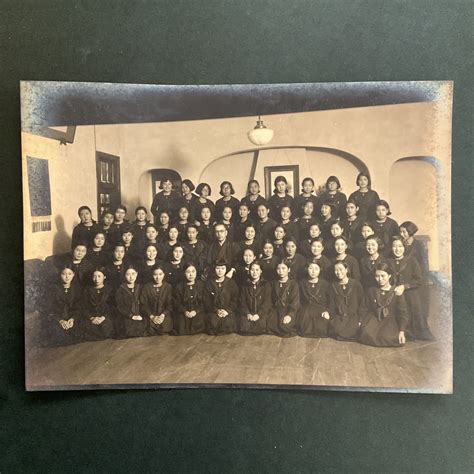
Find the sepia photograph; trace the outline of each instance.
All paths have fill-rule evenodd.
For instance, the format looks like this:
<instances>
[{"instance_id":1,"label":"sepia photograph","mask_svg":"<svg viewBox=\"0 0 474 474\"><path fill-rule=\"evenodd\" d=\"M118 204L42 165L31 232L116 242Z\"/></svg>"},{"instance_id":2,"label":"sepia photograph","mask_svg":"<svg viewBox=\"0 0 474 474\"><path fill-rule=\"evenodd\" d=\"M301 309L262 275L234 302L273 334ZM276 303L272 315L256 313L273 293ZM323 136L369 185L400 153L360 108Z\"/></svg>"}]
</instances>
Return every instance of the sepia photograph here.
<instances>
[{"instance_id":1,"label":"sepia photograph","mask_svg":"<svg viewBox=\"0 0 474 474\"><path fill-rule=\"evenodd\" d=\"M85 390L107 388L238 387L435 393L452 394L451 148L453 83L445 81L221 85L163 85L22 81L21 92L25 300L25 361L27 390Z\"/></svg>"}]
</instances>

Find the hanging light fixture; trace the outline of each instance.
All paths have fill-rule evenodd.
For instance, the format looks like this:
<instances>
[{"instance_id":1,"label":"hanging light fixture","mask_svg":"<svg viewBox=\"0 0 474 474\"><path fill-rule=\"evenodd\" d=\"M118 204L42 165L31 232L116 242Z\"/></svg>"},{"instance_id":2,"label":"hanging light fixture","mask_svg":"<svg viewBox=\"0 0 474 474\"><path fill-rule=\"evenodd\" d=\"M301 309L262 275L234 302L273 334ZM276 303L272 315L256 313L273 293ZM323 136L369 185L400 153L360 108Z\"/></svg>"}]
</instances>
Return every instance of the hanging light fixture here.
<instances>
[{"instance_id":1,"label":"hanging light fixture","mask_svg":"<svg viewBox=\"0 0 474 474\"><path fill-rule=\"evenodd\" d=\"M269 143L272 139L274 134L273 130L266 127L261 119L260 114L257 123L253 130L249 131L247 135L249 140L255 145L265 145Z\"/></svg>"}]
</instances>

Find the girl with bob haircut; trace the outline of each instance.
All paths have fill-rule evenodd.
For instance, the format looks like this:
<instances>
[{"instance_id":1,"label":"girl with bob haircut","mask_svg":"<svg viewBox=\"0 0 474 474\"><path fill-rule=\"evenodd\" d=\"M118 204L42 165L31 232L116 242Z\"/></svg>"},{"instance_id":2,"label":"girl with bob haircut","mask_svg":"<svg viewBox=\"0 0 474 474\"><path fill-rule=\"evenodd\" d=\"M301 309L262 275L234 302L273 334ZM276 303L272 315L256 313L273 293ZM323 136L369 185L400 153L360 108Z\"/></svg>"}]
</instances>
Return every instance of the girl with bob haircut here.
<instances>
[{"instance_id":1,"label":"girl with bob haircut","mask_svg":"<svg viewBox=\"0 0 474 474\"><path fill-rule=\"evenodd\" d=\"M391 213L389 205L386 200L379 200L376 205L376 218L372 224L374 228L375 233L380 239L384 246L384 248L389 249L393 237L399 234L399 227L397 222L393 219L389 217Z\"/></svg>"},{"instance_id":2,"label":"girl with bob haircut","mask_svg":"<svg viewBox=\"0 0 474 474\"><path fill-rule=\"evenodd\" d=\"M84 242L90 247L92 240L95 235L100 229L96 222L92 217L92 212L89 206L84 205L78 208L78 215L81 221L73 228L71 248L74 248L78 242Z\"/></svg>"},{"instance_id":3,"label":"girl with bob haircut","mask_svg":"<svg viewBox=\"0 0 474 474\"><path fill-rule=\"evenodd\" d=\"M371 189L371 181L370 174L361 171L357 176L356 180L356 184L359 188L350 195L348 199L355 202L359 208L359 212L358 214L362 220L373 220L375 213L375 208L376 204L380 199L378 193Z\"/></svg>"},{"instance_id":4,"label":"girl with bob haircut","mask_svg":"<svg viewBox=\"0 0 474 474\"><path fill-rule=\"evenodd\" d=\"M147 209L143 206L138 206L135 210L135 219L131 225L133 236L133 240L139 248L142 248L144 243L146 240L146 229L149 223Z\"/></svg>"},{"instance_id":5,"label":"girl with bob haircut","mask_svg":"<svg viewBox=\"0 0 474 474\"><path fill-rule=\"evenodd\" d=\"M365 242L367 255L363 256L360 260L360 264L361 282L366 289L376 285L374 277L375 268L382 263L387 263L387 259L380 253L384 250L383 244L377 236L373 235L368 237Z\"/></svg>"},{"instance_id":6,"label":"girl with bob haircut","mask_svg":"<svg viewBox=\"0 0 474 474\"><path fill-rule=\"evenodd\" d=\"M274 181L274 187L273 194L268 201L268 206L270 210L270 217L276 221L280 220L281 216L281 211L282 207L287 206L291 209L293 209L293 197L289 195L288 184L287 179L283 176L277 176Z\"/></svg>"},{"instance_id":7,"label":"girl with bob haircut","mask_svg":"<svg viewBox=\"0 0 474 474\"><path fill-rule=\"evenodd\" d=\"M257 210L259 205L262 203L266 204L267 201L260 195L260 186L257 180L254 179L248 182L246 196L242 198L240 203L247 205L249 210L251 219L254 220L258 219Z\"/></svg>"},{"instance_id":8,"label":"girl with bob haircut","mask_svg":"<svg viewBox=\"0 0 474 474\"><path fill-rule=\"evenodd\" d=\"M403 295L399 295L395 292L390 280L393 273L392 267L387 263L378 263L375 268L374 279L378 285L368 288L366 297L368 314L366 319L363 323L359 335L358 342L367 345L379 347L398 347L402 346L406 343L405 330L409 320L405 299Z\"/></svg>"},{"instance_id":9,"label":"girl with bob haircut","mask_svg":"<svg viewBox=\"0 0 474 474\"><path fill-rule=\"evenodd\" d=\"M231 182L227 181L223 181L220 186L220 191L219 193L222 197L216 201L215 206L215 216L217 216L217 219L221 219L224 207L230 207L232 211L232 220L234 221L237 219L240 201L234 197L235 191L233 186Z\"/></svg>"},{"instance_id":10,"label":"girl with bob haircut","mask_svg":"<svg viewBox=\"0 0 474 474\"><path fill-rule=\"evenodd\" d=\"M332 204L333 211L332 216L336 218L342 218L345 213L345 208L347 201L347 197L344 193L340 191L341 185L337 176L331 176L327 179L325 187L326 189L319 197L321 203L325 201Z\"/></svg>"},{"instance_id":11,"label":"girl with bob haircut","mask_svg":"<svg viewBox=\"0 0 474 474\"><path fill-rule=\"evenodd\" d=\"M201 214L202 208L207 207L211 210L211 213L213 213L215 207L213 201L208 198L212 193L210 185L207 183L199 183L196 189L196 194L199 196L195 204L195 212L194 217L196 221L199 221Z\"/></svg>"},{"instance_id":12,"label":"girl with bob haircut","mask_svg":"<svg viewBox=\"0 0 474 474\"><path fill-rule=\"evenodd\" d=\"M313 178L309 177L305 177L302 182L301 194L295 197L294 202L294 207L293 209L295 217L296 218L303 216L303 212L305 204L309 201L313 203L314 210L318 208L318 197L314 193L314 188L315 184Z\"/></svg>"},{"instance_id":13,"label":"girl with bob haircut","mask_svg":"<svg viewBox=\"0 0 474 474\"><path fill-rule=\"evenodd\" d=\"M170 178L166 178L161 181L159 188L162 190L155 195L150 210L154 217L155 225L159 220L159 216L162 211L166 211L172 221L177 217L177 213L179 209L183 204L183 198L177 192L173 190L173 184Z\"/></svg>"},{"instance_id":14,"label":"girl with bob haircut","mask_svg":"<svg viewBox=\"0 0 474 474\"><path fill-rule=\"evenodd\" d=\"M189 220L194 223L196 216L198 196L193 193L195 187L192 181L188 179L184 179L181 185L181 189L183 201L183 205L186 206L189 211Z\"/></svg>"},{"instance_id":15,"label":"girl with bob haircut","mask_svg":"<svg viewBox=\"0 0 474 474\"><path fill-rule=\"evenodd\" d=\"M348 243L346 239L342 236L335 239L334 243L335 257L333 258L333 262L334 266L338 263L345 263L349 271L349 276L356 280L360 280L360 271L359 264L356 258L351 255L347 254L348 247Z\"/></svg>"}]
</instances>

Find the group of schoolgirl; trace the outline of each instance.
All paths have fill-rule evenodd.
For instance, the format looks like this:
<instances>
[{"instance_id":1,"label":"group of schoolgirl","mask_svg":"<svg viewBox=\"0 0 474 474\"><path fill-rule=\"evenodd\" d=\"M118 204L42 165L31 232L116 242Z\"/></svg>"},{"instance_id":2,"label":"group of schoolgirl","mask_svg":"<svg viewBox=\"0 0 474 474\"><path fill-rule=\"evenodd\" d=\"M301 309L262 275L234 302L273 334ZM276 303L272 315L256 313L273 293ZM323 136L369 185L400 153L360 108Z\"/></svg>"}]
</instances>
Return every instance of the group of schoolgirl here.
<instances>
[{"instance_id":1,"label":"group of schoolgirl","mask_svg":"<svg viewBox=\"0 0 474 474\"><path fill-rule=\"evenodd\" d=\"M409 339L432 339L427 320L428 308L425 292L426 256L421 242L415 239L416 225L408 220L399 226L391 217L389 205L371 188L369 175L361 172L356 179L358 189L347 198L336 176L328 177L325 192L315 196L313 178L305 178L302 183L302 193L294 198L288 194L288 184L284 176L276 177L274 195L267 201L260 194L259 182L249 181L246 197L236 200L231 182L223 181L220 187L221 198L212 203L210 185L201 182L196 189L190 180L183 180L180 194L174 190L170 180L164 181L151 206L154 223L149 222L146 207L137 207L133 223L126 220L127 210L123 205L102 214L100 223L94 222L89 206L79 208L80 223L74 228L71 253L59 264L60 280L49 295L48 330L50 344L62 344L115 337L133 337L160 334L186 335L205 332L215 335L236 332L244 335L271 334L281 336L328 337L375 346L401 346Z\"/></svg>"}]
</instances>

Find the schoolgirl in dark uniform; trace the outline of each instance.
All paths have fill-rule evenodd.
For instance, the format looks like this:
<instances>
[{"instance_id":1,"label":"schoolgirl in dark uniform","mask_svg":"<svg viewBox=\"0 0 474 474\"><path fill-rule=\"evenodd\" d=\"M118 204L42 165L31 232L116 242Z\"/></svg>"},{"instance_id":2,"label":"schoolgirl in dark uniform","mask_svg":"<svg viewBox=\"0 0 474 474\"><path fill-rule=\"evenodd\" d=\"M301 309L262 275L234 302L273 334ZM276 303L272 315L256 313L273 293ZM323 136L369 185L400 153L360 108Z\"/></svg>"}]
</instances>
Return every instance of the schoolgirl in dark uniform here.
<instances>
[{"instance_id":1,"label":"schoolgirl in dark uniform","mask_svg":"<svg viewBox=\"0 0 474 474\"><path fill-rule=\"evenodd\" d=\"M92 266L87 258L87 248L85 242L77 242L70 254L69 254L58 263L61 270L67 267L73 270L75 275L74 278L75 283L82 287L89 283L92 271Z\"/></svg>"},{"instance_id":2,"label":"schoolgirl in dark uniform","mask_svg":"<svg viewBox=\"0 0 474 474\"><path fill-rule=\"evenodd\" d=\"M277 266L278 280L272 283L272 299L273 307L267 325L267 329L270 334L276 335L282 337L291 337L297 335L297 329L298 325L297 316L300 306L300 302L299 289L296 280L289 278L290 269L285 261L281 261Z\"/></svg>"},{"instance_id":3,"label":"schoolgirl in dark uniform","mask_svg":"<svg viewBox=\"0 0 474 474\"><path fill-rule=\"evenodd\" d=\"M193 223L196 217L198 196L193 193L195 187L191 180L187 179L182 181L181 188L182 193L183 203L189 211L189 221Z\"/></svg>"},{"instance_id":4,"label":"schoolgirl in dark uniform","mask_svg":"<svg viewBox=\"0 0 474 474\"><path fill-rule=\"evenodd\" d=\"M112 245L110 234L111 230L111 227L114 221L114 216L113 212L107 209L105 209L102 213L101 217L101 221L99 225L99 230L103 231L104 234L106 238L106 241L108 245Z\"/></svg>"},{"instance_id":5,"label":"schoolgirl in dark uniform","mask_svg":"<svg viewBox=\"0 0 474 474\"><path fill-rule=\"evenodd\" d=\"M358 214L362 221L371 220L375 217L375 208L376 204L380 199L378 193L371 189L371 179L368 173L360 172L356 179L356 185L360 188L349 196L349 200L354 201L359 208Z\"/></svg>"},{"instance_id":6,"label":"schoolgirl in dark uniform","mask_svg":"<svg viewBox=\"0 0 474 474\"><path fill-rule=\"evenodd\" d=\"M281 225L276 225L274 232L274 236L273 245L274 253L280 260L284 257L286 252L285 247L285 241L286 233L285 228Z\"/></svg>"},{"instance_id":7,"label":"schoolgirl in dark uniform","mask_svg":"<svg viewBox=\"0 0 474 474\"><path fill-rule=\"evenodd\" d=\"M330 318L328 310L328 293L329 285L321 276L321 269L317 263L309 263L307 267L307 277L300 282L300 308L298 312L298 321L297 330L299 335L303 337L327 337L328 323Z\"/></svg>"},{"instance_id":8,"label":"schoolgirl in dark uniform","mask_svg":"<svg viewBox=\"0 0 474 474\"><path fill-rule=\"evenodd\" d=\"M192 224L188 226L186 233L188 241L182 244L184 252L184 260L188 262L193 262L197 265L198 275L202 274L205 268L207 255L208 246L199 238L200 236L199 226Z\"/></svg>"},{"instance_id":9,"label":"schoolgirl in dark uniform","mask_svg":"<svg viewBox=\"0 0 474 474\"><path fill-rule=\"evenodd\" d=\"M331 225L338 220L334 216L334 211L332 202L327 200L322 202L320 211L321 213L321 217L320 226L322 235L325 240L331 239Z\"/></svg>"},{"instance_id":10,"label":"schoolgirl in dark uniform","mask_svg":"<svg viewBox=\"0 0 474 474\"><path fill-rule=\"evenodd\" d=\"M205 298L205 303L207 315L207 327L208 333L212 335L225 334L236 332L237 328L237 316L236 312L238 301L239 291L237 285L233 280L226 277L227 270L227 265L225 261L216 261L214 267L214 276L206 281Z\"/></svg>"},{"instance_id":11,"label":"schoolgirl in dark uniform","mask_svg":"<svg viewBox=\"0 0 474 474\"><path fill-rule=\"evenodd\" d=\"M385 347L397 347L402 346L406 343L405 331L409 319L404 296L396 294L393 287L390 282L393 270L388 263L378 263L375 268L374 280L378 283L376 287L370 287L367 291L367 309L368 313L366 319L362 323L358 339L360 343L372 346Z\"/></svg>"},{"instance_id":12,"label":"schoolgirl in dark uniform","mask_svg":"<svg viewBox=\"0 0 474 474\"><path fill-rule=\"evenodd\" d=\"M278 256L274 255L274 249L273 245L271 241L264 242L262 249L262 257L260 260L261 266L263 273L263 278L268 282L274 281L277 277L276 269L278 262L282 260Z\"/></svg>"},{"instance_id":13,"label":"schoolgirl in dark uniform","mask_svg":"<svg viewBox=\"0 0 474 474\"><path fill-rule=\"evenodd\" d=\"M374 278L375 270L376 266L382 263L386 263L387 259L381 254L383 247L381 240L375 236L370 236L365 240L367 255L360 259L360 263L361 283L365 289L376 286L376 282Z\"/></svg>"},{"instance_id":14,"label":"schoolgirl in dark uniform","mask_svg":"<svg viewBox=\"0 0 474 474\"><path fill-rule=\"evenodd\" d=\"M124 226L128 226L128 222L126 219L127 209L124 205L120 205L115 209L114 216L114 221L110 228L109 234L109 239L112 246L121 241L122 229Z\"/></svg>"},{"instance_id":15,"label":"schoolgirl in dark uniform","mask_svg":"<svg viewBox=\"0 0 474 474\"><path fill-rule=\"evenodd\" d=\"M329 310L330 320L328 326L328 336L332 337L339 340L352 341L357 340L360 325L366 316L366 309L363 288L359 281L353 279L348 277L349 268L346 262L337 262L334 267L336 281L330 284L329 293Z\"/></svg>"},{"instance_id":16,"label":"schoolgirl in dark uniform","mask_svg":"<svg viewBox=\"0 0 474 474\"><path fill-rule=\"evenodd\" d=\"M165 277L166 281L174 287L178 283L183 280L184 275L183 274L185 265L184 254L184 250L182 244L177 244L172 251L172 255L169 261L164 265L165 271Z\"/></svg>"},{"instance_id":17,"label":"schoolgirl in dark uniform","mask_svg":"<svg viewBox=\"0 0 474 474\"><path fill-rule=\"evenodd\" d=\"M82 295L82 306L83 320L82 324L83 330L84 340L93 341L106 339L114 336L114 325L113 292L112 287L106 284L106 271L104 267L97 267L92 274L92 286L86 286Z\"/></svg>"},{"instance_id":18,"label":"schoolgirl in dark uniform","mask_svg":"<svg viewBox=\"0 0 474 474\"><path fill-rule=\"evenodd\" d=\"M192 264L188 264L185 269L185 280L177 284L174 289L173 302L173 334L178 335L184 335L195 334L205 332L206 328L206 316L204 304L204 283L197 279L197 272L196 267Z\"/></svg>"},{"instance_id":19,"label":"schoolgirl in dark uniform","mask_svg":"<svg viewBox=\"0 0 474 474\"><path fill-rule=\"evenodd\" d=\"M332 210L332 217L337 218L343 217L345 213L345 209L347 201L347 196L340 191L341 185L339 179L335 176L331 176L327 179L325 187L327 189L318 197L321 203L325 202L331 204Z\"/></svg>"},{"instance_id":20,"label":"schoolgirl in dark uniform","mask_svg":"<svg viewBox=\"0 0 474 474\"><path fill-rule=\"evenodd\" d=\"M239 247L239 254L238 259L242 256L244 251L249 248L252 249L255 255L259 256L261 249L261 243L259 238L258 238L256 230L253 224L248 224L245 230L244 240L236 243Z\"/></svg>"},{"instance_id":21,"label":"schoolgirl in dark uniform","mask_svg":"<svg viewBox=\"0 0 474 474\"><path fill-rule=\"evenodd\" d=\"M390 244L393 237L399 234L399 227L397 222L388 216L391 214L389 206L387 202L381 199L376 205L376 219L371 223L374 229L375 235L377 235L381 241L385 249L387 249L387 256L390 252Z\"/></svg>"},{"instance_id":22,"label":"schoolgirl in dark uniform","mask_svg":"<svg viewBox=\"0 0 474 474\"><path fill-rule=\"evenodd\" d=\"M296 238L288 237L285 242L285 256L283 260L287 265L290 269L289 278L292 279L298 280L304 277L306 262L305 258L297 252L298 248Z\"/></svg>"},{"instance_id":23,"label":"schoolgirl in dark uniform","mask_svg":"<svg viewBox=\"0 0 474 474\"><path fill-rule=\"evenodd\" d=\"M338 237L334 242L335 256L332 260L334 265L337 263L345 262L349 270L349 276L354 279L360 281L360 270L358 262L356 258L351 255L347 254L348 245L347 240L343 237Z\"/></svg>"},{"instance_id":24,"label":"schoolgirl in dark uniform","mask_svg":"<svg viewBox=\"0 0 474 474\"><path fill-rule=\"evenodd\" d=\"M215 206L213 202L209 198L211 195L211 188L209 184L205 183L199 183L196 189L196 192L199 197L195 203L195 222L199 222L201 218L201 212L204 207L210 208L211 214L214 212Z\"/></svg>"},{"instance_id":25,"label":"schoolgirl in dark uniform","mask_svg":"<svg viewBox=\"0 0 474 474\"><path fill-rule=\"evenodd\" d=\"M248 273L252 262L256 261L256 254L252 248L246 248L243 252L236 267L235 279L239 287L245 283L248 278Z\"/></svg>"},{"instance_id":26,"label":"schoolgirl in dark uniform","mask_svg":"<svg viewBox=\"0 0 474 474\"><path fill-rule=\"evenodd\" d=\"M348 245L349 250L351 246L351 244L347 239L345 235L345 230L339 220L337 220L331 225L330 230L330 235L325 241L326 254L329 258L333 258L336 256L334 244L336 240L340 237L345 237Z\"/></svg>"},{"instance_id":27,"label":"schoolgirl in dark uniform","mask_svg":"<svg viewBox=\"0 0 474 474\"><path fill-rule=\"evenodd\" d=\"M313 203L313 208L316 209L318 208L318 197L314 193L314 180L310 177L305 177L302 182L302 190L301 194L295 197L293 209L295 218L302 217L304 213L304 209L305 203L309 201Z\"/></svg>"},{"instance_id":28,"label":"schoolgirl in dark uniform","mask_svg":"<svg viewBox=\"0 0 474 474\"><path fill-rule=\"evenodd\" d=\"M178 209L183 205L183 199L177 192L173 191L173 185L170 179L165 179L160 184L160 189L163 190L155 195L151 207L151 213L153 214L155 223L159 221L159 216L162 211L166 211L172 221L177 218Z\"/></svg>"},{"instance_id":29,"label":"schoolgirl in dark uniform","mask_svg":"<svg viewBox=\"0 0 474 474\"><path fill-rule=\"evenodd\" d=\"M172 256L172 252L175 246L179 244L179 231L177 226L171 225L168 231L168 239L159 245L158 249L161 259L165 261L169 261Z\"/></svg>"},{"instance_id":30,"label":"schoolgirl in dark uniform","mask_svg":"<svg viewBox=\"0 0 474 474\"><path fill-rule=\"evenodd\" d=\"M333 279L333 265L331 261L328 257L323 254L324 250L324 243L322 238L317 238L312 241L310 249L311 249L311 255L307 258L307 263L317 263L321 271L321 277L328 281Z\"/></svg>"},{"instance_id":31,"label":"schoolgirl in dark uniform","mask_svg":"<svg viewBox=\"0 0 474 474\"><path fill-rule=\"evenodd\" d=\"M366 243L367 238L371 236L375 236L375 233L372 224L366 222L361 225L360 231L360 238L354 245L352 252L353 255L360 260L363 257L367 256Z\"/></svg>"},{"instance_id":32,"label":"schoolgirl in dark uniform","mask_svg":"<svg viewBox=\"0 0 474 474\"><path fill-rule=\"evenodd\" d=\"M234 197L235 191L232 184L228 181L223 181L220 186L220 194L222 197L216 201L215 206L215 215L217 220L221 220L223 208L227 206L231 208L232 212L233 220L236 220L238 215L238 210L240 205L240 201Z\"/></svg>"},{"instance_id":33,"label":"schoolgirl in dark uniform","mask_svg":"<svg viewBox=\"0 0 474 474\"><path fill-rule=\"evenodd\" d=\"M253 225L253 221L250 217L250 212L248 207L246 203L241 202L239 209L239 217L234 224L234 241L239 242L245 240L245 232L248 225Z\"/></svg>"},{"instance_id":34,"label":"schoolgirl in dark uniform","mask_svg":"<svg viewBox=\"0 0 474 474\"><path fill-rule=\"evenodd\" d=\"M233 214L232 208L229 206L224 206L222 210L222 215L220 219L219 218L217 222L224 225L226 228L228 232L228 236L227 238L232 241L235 241L234 235Z\"/></svg>"},{"instance_id":35,"label":"schoolgirl in dark uniform","mask_svg":"<svg viewBox=\"0 0 474 474\"><path fill-rule=\"evenodd\" d=\"M308 200L303 207L303 213L301 217L297 218L296 222L298 230L298 235L300 239L308 238L309 232L310 227L315 224L319 224L318 218L316 218L315 213L316 209L312 200Z\"/></svg>"},{"instance_id":36,"label":"schoolgirl in dark uniform","mask_svg":"<svg viewBox=\"0 0 474 474\"><path fill-rule=\"evenodd\" d=\"M204 241L208 245L212 244L215 239L214 232L214 223L212 219L212 213L210 207L203 207L201 210L201 217L199 220L199 227L200 239Z\"/></svg>"},{"instance_id":37,"label":"schoolgirl in dark uniform","mask_svg":"<svg viewBox=\"0 0 474 474\"><path fill-rule=\"evenodd\" d=\"M190 213L186 206L180 206L178 213L178 220L174 226L178 229L179 237L179 241L186 241L186 231L188 226L191 222ZM169 227L168 232L169 233Z\"/></svg>"},{"instance_id":38,"label":"schoolgirl in dark uniform","mask_svg":"<svg viewBox=\"0 0 474 474\"><path fill-rule=\"evenodd\" d=\"M309 228L308 232L309 236L304 238L301 236L299 244L299 252L306 258L310 258L312 255L311 246L312 242L316 239L320 239L322 243L322 241L320 225L317 223L313 223Z\"/></svg>"},{"instance_id":39,"label":"schoolgirl in dark uniform","mask_svg":"<svg viewBox=\"0 0 474 474\"><path fill-rule=\"evenodd\" d=\"M149 244L146 248L144 253L145 257L142 261L140 266L138 269L138 274L139 282L143 285L147 283L152 281L152 278L154 270L157 266L164 266L164 262L160 257L158 248L153 244Z\"/></svg>"},{"instance_id":40,"label":"schoolgirl in dark uniform","mask_svg":"<svg viewBox=\"0 0 474 474\"><path fill-rule=\"evenodd\" d=\"M250 265L249 274L249 278L241 288L240 297L240 333L244 335L254 335L265 334L267 331L267 322L270 316L272 305L270 284L262 278L263 271L261 262L254 262Z\"/></svg>"},{"instance_id":41,"label":"schoolgirl in dark uniform","mask_svg":"<svg viewBox=\"0 0 474 474\"><path fill-rule=\"evenodd\" d=\"M131 228L133 235L133 240L138 248L143 248L146 241L146 229L150 222L147 217L147 209L143 206L138 206L135 211L135 221L131 224Z\"/></svg>"},{"instance_id":42,"label":"schoolgirl in dark uniform","mask_svg":"<svg viewBox=\"0 0 474 474\"><path fill-rule=\"evenodd\" d=\"M126 259L125 247L124 244L117 244L114 248L112 256L112 261L109 261L105 267L108 284L112 287L114 298L116 291L122 283L125 272L125 269L128 263L125 259Z\"/></svg>"},{"instance_id":43,"label":"schoolgirl in dark uniform","mask_svg":"<svg viewBox=\"0 0 474 474\"><path fill-rule=\"evenodd\" d=\"M141 259L142 251L142 244L138 243L134 241L134 236L131 225L126 225L122 226L121 235L121 240L117 243L123 243L125 248L126 258L127 262L131 265L138 265Z\"/></svg>"},{"instance_id":44,"label":"schoolgirl in dark uniform","mask_svg":"<svg viewBox=\"0 0 474 474\"><path fill-rule=\"evenodd\" d=\"M92 242L91 247L88 251L87 256L87 260L92 267L104 267L108 260L109 256L106 247L106 241L105 236L102 231L97 231L93 238Z\"/></svg>"},{"instance_id":45,"label":"schoolgirl in dark uniform","mask_svg":"<svg viewBox=\"0 0 474 474\"><path fill-rule=\"evenodd\" d=\"M280 219L281 215L281 207L288 206L291 210L293 207L293 197L288 194L288 184L286 178L283 176L276 176L274 183L274 193L268 201L268 206L270 210L270 217L276 221Z\"/></svg>"},{"instance_id":46,"label":"schoolgirl in dark uniform","mask_svg":"<svg viewBox=\"0 0 474 474\"><path fill-rule=\"evenodd\" d=\"M361 240L361 235L360 231L363 223L362 218L358 215L359 209L356 202L352 200L348 200L346 204L345 215L341 220L341 222L345 230L347 239L354 244Z\"/></svg>"},{"instance_id":47,"label":"schoolgirl in dark uniform","mask_svg":"<svg viewBox=\"0 0 474 474\"><path fill-rule=\"evenodd\" d=\"M163 265L156 265L153 271L152 280L142 287L139 300L140 302L141 313L148 321L150 335L157 335L168 334L173 330L172 309L172 286L164 280L165 276Z\"/></svg>"},{"instance_id":48,"label":"schoolgirl in dark uniform","mask_svg":"<svg viewBox=\"0 0 474 474\"><path fill-rule=\"evenodd\" d=\"M274 234L274 230L277 225L275 221L268 216L269 212L269 209L267 205L263 203L259 205L257 210L259 219L255 224L257 231L258 236L262 242L264 241L272 239Z\"/></svg>"},{"instance_id":49,"label":"schoolgirl in dark uniform","mask_svg":"<svg viewBox=\"0 0 474 474\"><path fill-rule=\"evenodd\" d=\"M291 208L287 206L283 206L281 209L281 217L278 223L280 225L284 228L286 235L294 237L297 240L299 240L299 229L297 223L292 220L292 212Z\"/></svg>"},{"instance_id":50,"label":"schoolgirl in dark uniform","mask_svg":"<svg viewBox=\"0 0 474 474\"><path fill-rule=\"evenodd\" d=\"M75 226L73 230L71 248L74 248L78 242L85 242L88 246L92 245L92 241L96 233L100 230L99 227L92 217L92 213L91 209L87 206L81 206L78 210L78 215L80 219L80 223Z\"/></svg>"},{"instance_id":51,"label":"schoolgirl in dark uniform","mask_svg":"<svg viewBox=\"0 0 474 474\"><path fill-rule=\"evenodd\" d=\"M158 235L157 237L159 242L164 242L167 240L168 236L169 229L171 225L170 220L170 216L168 212L166 211L161 211L159 215L159 221L155 225Z\"/></svg>"},{"instance_id":52,"label":"schoolgirl in dark uniform","mask_svg":"<svg viewBox=\"0 0 474 474\"><path fill-rule=\"evenodd\" d=\"M240 204L246 205L248 209L250 214L250 218L255 221L258 219L258 215L257 211L259 204L267 204L267 202L260 194L260 186L258 180L251 180L248 184L247 189L247 193L245 197L241 199Z\"/></svg>"}]
</instances>

